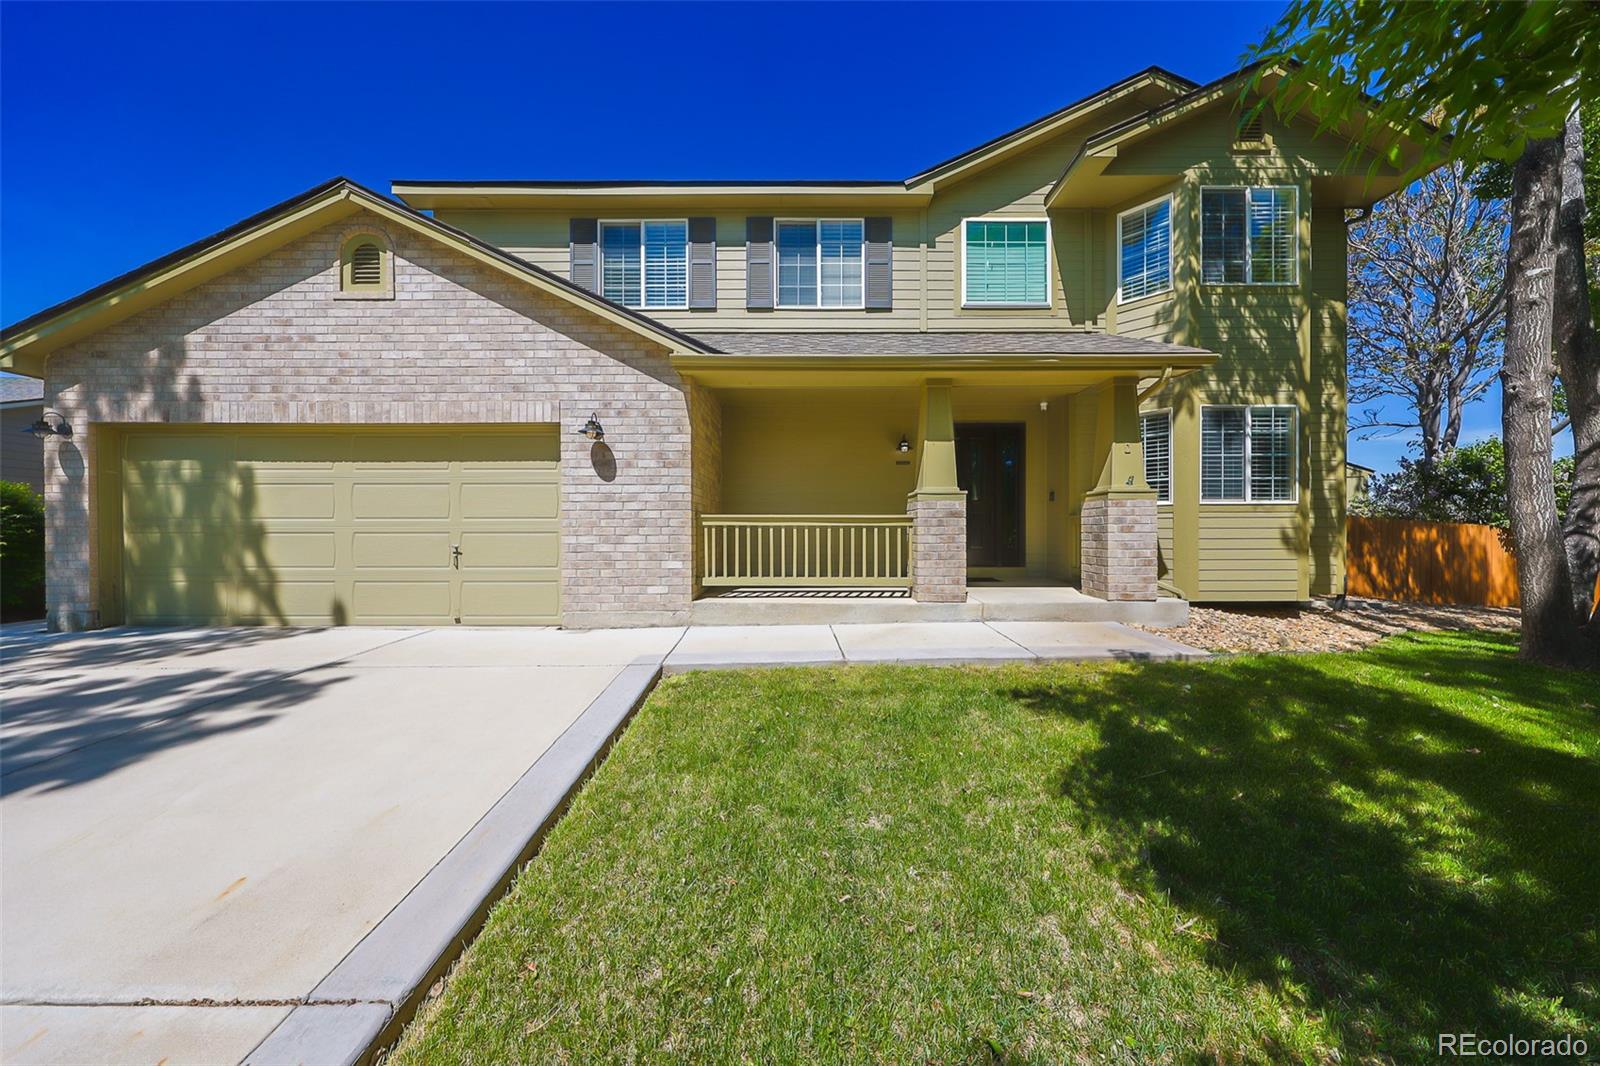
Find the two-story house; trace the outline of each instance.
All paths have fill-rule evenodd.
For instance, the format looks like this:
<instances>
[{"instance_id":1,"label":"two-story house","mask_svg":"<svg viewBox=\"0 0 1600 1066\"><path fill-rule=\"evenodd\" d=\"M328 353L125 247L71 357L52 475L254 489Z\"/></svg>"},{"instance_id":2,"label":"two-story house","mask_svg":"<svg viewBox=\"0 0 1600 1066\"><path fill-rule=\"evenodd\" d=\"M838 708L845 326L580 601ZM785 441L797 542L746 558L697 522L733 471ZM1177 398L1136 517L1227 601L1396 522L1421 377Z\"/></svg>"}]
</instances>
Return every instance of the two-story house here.
<instances>
[{"instance_id":1,"label":"two-story house","mask_svg":"<svg viewBox=\"0 0 1600 1066\"><path fill-rule=\"evenodd\" d=\"M1414 147L1372 124L1327 129L1249 111L1248 70L1203 86L1152 68L901 181L396 181L391 198L336 179L0 333L4 367L44 379L52 434L46 452L51 623L66 628L125 622L640 624L682 622L727 589L879 589L940 618L970 610L969 585L1061 586L1105 617L1176 619L1190 601L1298 601L1342 591L1345 500L1345 214L1393 191Z\"/></svg>"}]
</instances>

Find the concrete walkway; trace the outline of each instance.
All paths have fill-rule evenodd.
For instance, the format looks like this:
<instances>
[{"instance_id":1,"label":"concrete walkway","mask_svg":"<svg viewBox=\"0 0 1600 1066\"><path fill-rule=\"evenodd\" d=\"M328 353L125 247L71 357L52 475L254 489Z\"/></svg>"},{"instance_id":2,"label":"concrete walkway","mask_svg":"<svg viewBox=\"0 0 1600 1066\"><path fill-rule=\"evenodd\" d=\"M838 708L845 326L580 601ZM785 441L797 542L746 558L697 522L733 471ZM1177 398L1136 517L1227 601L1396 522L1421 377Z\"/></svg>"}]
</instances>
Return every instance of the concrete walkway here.
<instances>
[{"instance_id":1,"label":"concrete walkway","mask_svg":"<svg viewBox=\"0 0 1600 1066\"><path fill-rule=\"evenodd\" d=\"M1169 640L1106 623L968 623L715 627L574 632L542 629L114 630L46 636L35 626L0 630L0 883L0 1062L343 1062L363 1054L448 959L662 671L753 665L884 662L931 664L1078 658L1155 659L1202 655Z\"/></svg>"}]
</instances>

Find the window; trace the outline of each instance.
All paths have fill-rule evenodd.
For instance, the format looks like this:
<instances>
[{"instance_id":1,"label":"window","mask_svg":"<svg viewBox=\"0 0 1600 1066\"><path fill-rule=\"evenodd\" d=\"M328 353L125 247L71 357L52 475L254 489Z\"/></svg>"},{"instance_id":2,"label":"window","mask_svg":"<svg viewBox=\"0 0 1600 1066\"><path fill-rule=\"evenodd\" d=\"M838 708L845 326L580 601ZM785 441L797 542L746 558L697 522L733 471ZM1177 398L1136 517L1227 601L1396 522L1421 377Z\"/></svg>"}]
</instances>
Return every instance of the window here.
<instances>
[{"instance_id":1,"label":"window","mask_svg":"<svg viewBox=\"0 0 1600 1066\"><path fill-rule=\"evenodd\" d=\"M1143 448L1146 481L1156 491L1158 503L1171 503L1171 419L1170 412L1163 411L1141 415L1141 440Z\"/></svg>"},{"instance_id":2,"label":"window","mask_svg":"<svg viewBox=\"0 0 1600 1066\"><path fill-rule=\"evenodd\" d=\"M859 219L827 219L799 221L778 221L776 228L776 251L778 262L778 307L830 307L859 308L863 306L863 221Z\"/></svg>"},{"instance_id":3,"label":"window","mask_svg":"<svg viewBox=\"0 0 1600 1066\"><path fill-rule=\"evenodd\" d=\"M1201 195L1202 281L1208 284L1294 284L1297 271L1297 190L1293 187L1250 187L1246 188L1204 188Z\"/></svg>"},{"instance_id":4,"label":"window","mask_svg":"<svg viewBox=\"0 0 1600 1066\"><path fill-rule=\"evenodd\" d=\"M1046 307L1050 305L1049 287L1048 222L1041 220L967 220L963 228L963 305L977 307Z\"/></svg>"},{"instance_id":5,"label":"window","mask_svg":"<svg viewBox=\"0 0 1600 1066\"><path fill-rule=\"evenodd\" d=\"M1295 497L1295 409L1285 406L1228 407L1213 406L1202 409L1201 436L1201 499L1207 501L1292 501Z\"/></svg>"},{"instance_id":6,"label":"window","mask_svg":"<svg viewBox=\"0 0 1600 1066\"><path fill-rule=\"evenodd\" d=\"M1167 197L1118 216L1118 235L1120 254L1118 301L1125 302L1160 293L1171 291L1171 198Z\"/></svg>"},{"instance_id":7,"label":"window","mask_svg":"<svg viewBox=\"0 0 1600 1066\"><path fill-rule=\"evenodd\" d=\"M602 293L606 298L630 307L663 308L682 308L687 306L687 222L679 221L606 222L600 226L600 272Z\"/></svg>"},{"instance_id":8,"label":"window","mask_svg":"<svg viewBox=\"0 0 1600 1066\"><path fill-rule=\"evenodd\" d=\"M354 234L345 239L341 247L340 262L340 297L355 298L387 298L393 295L390 252L388 242L376 233L363 232Z\"/></svg>"}]
</instances>

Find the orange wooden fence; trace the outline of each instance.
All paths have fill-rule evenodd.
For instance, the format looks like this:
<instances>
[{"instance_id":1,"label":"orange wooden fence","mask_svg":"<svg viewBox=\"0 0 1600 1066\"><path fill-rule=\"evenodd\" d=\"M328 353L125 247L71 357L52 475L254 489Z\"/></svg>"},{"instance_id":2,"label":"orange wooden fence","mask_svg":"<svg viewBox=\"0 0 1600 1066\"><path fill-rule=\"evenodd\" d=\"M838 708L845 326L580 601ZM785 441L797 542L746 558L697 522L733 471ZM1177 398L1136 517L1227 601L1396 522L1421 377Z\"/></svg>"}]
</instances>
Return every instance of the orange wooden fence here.
<instances>
[{"instance_id":1,"label":"orange wooden fence","mask_svg":"<svg viewBox=\"0 0 1600 1066\"><path fill-rule=\"evenodd\" d=\"M1347 593L1355 596L1429 603L1516 607L1519 603L1516 558L1503 547L1499 530L1491 526L1462 523L1442 523L1350 516L1347 520Z\"/></svg>"}]
</instances>

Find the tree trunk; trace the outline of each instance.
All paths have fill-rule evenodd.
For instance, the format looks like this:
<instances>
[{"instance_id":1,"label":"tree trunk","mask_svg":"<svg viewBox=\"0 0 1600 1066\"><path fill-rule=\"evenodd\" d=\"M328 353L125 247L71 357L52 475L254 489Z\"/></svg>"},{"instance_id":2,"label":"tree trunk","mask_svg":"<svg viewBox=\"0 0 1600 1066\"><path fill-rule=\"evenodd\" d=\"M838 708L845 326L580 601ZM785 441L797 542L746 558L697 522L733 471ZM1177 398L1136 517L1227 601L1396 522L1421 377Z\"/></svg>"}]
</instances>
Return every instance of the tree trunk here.
<instances>
[{"instance_id":1,"label":"tree trunk","mask_svg":"<svg viewBox=\"0 0 1600 1066\"><path fill-rule=\"evenodd\" d=\"M1587 624L1594 610L1593 595L1600 568L1600 337L1596 333L1588 296L1583 227L1585 208L1583 135L1576 107L1567 119L1564 137L1555 273L1554 344L1557 364L1568 401L1575 456L1575 473L1564 533L1575 616ZM1600 641L1600 624L1590 625L1590 639Z\"/></svg>"},{"instance_id":2,"label":"tree trunk","mask_svg":"<svg viewBox=\"0 0 1600 1066\"><path fill-rule=\"evenodd\" d=\"M1507 323L1502 377L1504 438L1508 513L1518 564L1522 620L1521 655L1527 659L1568 665L1581 659L1581 642L1572 608L1570 578L1554 497L1551 443L1552 342L1556 219L1560 195L1561 139L1549 138L1530 142L1513 170L1512 221L1507 267L1508 285Z\"/></svg>"}]
</instances>

